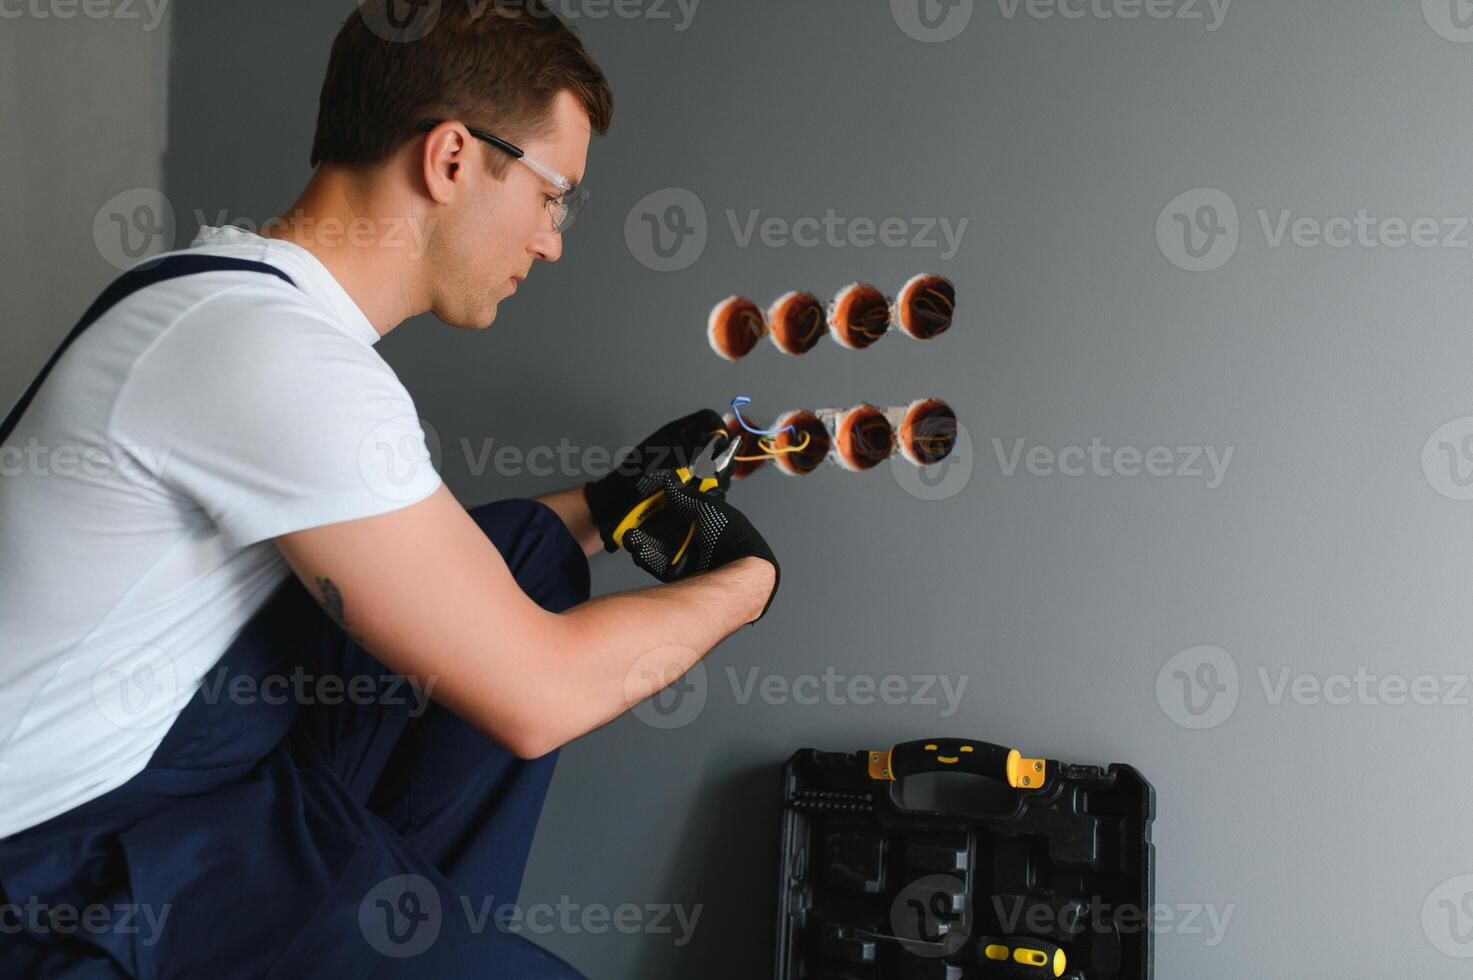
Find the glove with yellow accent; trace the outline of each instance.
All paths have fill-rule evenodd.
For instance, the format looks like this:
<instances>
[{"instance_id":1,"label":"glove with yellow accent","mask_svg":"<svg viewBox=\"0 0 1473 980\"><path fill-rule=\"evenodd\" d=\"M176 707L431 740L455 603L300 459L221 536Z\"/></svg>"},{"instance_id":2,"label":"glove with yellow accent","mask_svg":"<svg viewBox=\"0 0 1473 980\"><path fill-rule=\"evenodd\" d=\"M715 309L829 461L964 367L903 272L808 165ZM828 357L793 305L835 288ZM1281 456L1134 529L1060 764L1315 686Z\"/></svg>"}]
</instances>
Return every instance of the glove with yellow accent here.
<instances>
[{"instance_id":1,"label":"glove with yellow accent","mask_svg":"<svg viewBox=\"0 0 1473 980\"><path fill-rule=\"evenodd\" d=\"M593 521L599 532L606 551L611 553L619 549L612 534L626 516L650 494L639 491L640 482L653 474L658 475L691 464L716 433L725 432L724 421L715 411L705 409L666 424L623 456L607 476L585 485L584 490ZM729 469L719 477L723 491L730 485Z\"/></svg>"},{"instance_id":2,"label":"glove with yellow accent","mask_svg":"<svg viewBox=\"0 0 1473 980\"><path fill-rule=\"evenodd\" d=\"M653 473L641 481L642 498L663 489L667 499L663 509L644 523L625 532L622 543L636 564L662 582L670 582L719 568L746 557L757 557L771 563L775 573L773 587L755 623L765 616L776 593L780 579L780 566L770 547L742 513L726 501L724 491L718 488L702 492L680 480L673 472Z\"/></svg>"}]
</instances>

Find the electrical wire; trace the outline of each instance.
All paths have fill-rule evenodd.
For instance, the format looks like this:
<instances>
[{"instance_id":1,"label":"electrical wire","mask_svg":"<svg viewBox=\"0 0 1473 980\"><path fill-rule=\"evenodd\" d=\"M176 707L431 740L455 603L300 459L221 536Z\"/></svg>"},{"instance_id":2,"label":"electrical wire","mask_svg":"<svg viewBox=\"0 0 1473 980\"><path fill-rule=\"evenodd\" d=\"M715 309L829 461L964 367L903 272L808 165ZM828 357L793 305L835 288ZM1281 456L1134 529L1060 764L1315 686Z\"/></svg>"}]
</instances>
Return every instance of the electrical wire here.
<instances>
[{"instance_id":1,"label":"electrical wire","mask_svg":"<svg viewBox=\"0 0 1473 980\"><path fill-rule=\"evenodd\" d=\"M775 319L770 328L775 336L780 335L790 340L792 348L791 353L801 354L811 349L819 340L823 329L825 316L823 307L819 300L811 294L799 293L783 308L783 315Z\"/></svg>"},{"instance_id":2,"label":"electrical wire","mask_svg":"<svg viewBox=\"0 0 1473 980\"><path fill-rule=\"evenodd\" d=\"M907 444L915 455L927 464L938 462L950 455L956 444L958 429L956 418L948 413L937 412L933 414L923 414L906 428Z\"/></svg>"},{"instance_id":3,"label":"electrical wire","mask_svg":"<svg viewBox=\"0 0 1473 980\"><path fill-rule=\"evenodd\" d=\"M871 286L852 293L841 324L849 333L863 339L865 347L875 342L888 330L891 318L889 306L882 294Z\"/></svg>"},{"instance_id":4,"label":"electrical wire","mask_svg":"<svg viewBox=\"0 0 1473 980\"><path fill-rule=\"evenodd\" d=\"M954 292L949 285L938 282L932 282L916 293L911 299L909 311L914 322L913 327L916 333L923 338L933 337L950 327L954 314L955 305Z\"/></svg>"},{"instance_id":5,"label":"electrical wire","mask_svg":"<svg viewBox=\"0 0 1473 980\"><path fill-rule=\"evenodd\" d=\"M885 417L877 412L857 412L849 416L844 428L850 437L851 456L854 462L873 465L888 457L894 450L894 433Z\"/></svg>"},{"instance_id":6,"label":"electrical wire","mask_svg":"<svg viewBox=\"0 0 1473 980\"><path fill-rule=\"evenodd\" d=\"M796 426L790 424L778 429L761 429L751 426L742 415L739 406L752 403L752 398L738 394L732 399L731 406L738 423L748 432L756 435L775 436L787 432L796 432Z\"/></svg>"},{"instance_id":7,"label":"electrical wire","mask_svg":"<svg viewBox=\"0 0 1473 980\"><path fill-rule=\"evenodd\" d=\"M799 444L779 448L769 439L761 439L757 440L759 448L764 450L764 455L748 456L737 456L733 457L735 461L750 462L763 461L783 455L803 452L811 442L811 433L804 431L802 435L803 441Z\"/></svg>"}]
</instances>

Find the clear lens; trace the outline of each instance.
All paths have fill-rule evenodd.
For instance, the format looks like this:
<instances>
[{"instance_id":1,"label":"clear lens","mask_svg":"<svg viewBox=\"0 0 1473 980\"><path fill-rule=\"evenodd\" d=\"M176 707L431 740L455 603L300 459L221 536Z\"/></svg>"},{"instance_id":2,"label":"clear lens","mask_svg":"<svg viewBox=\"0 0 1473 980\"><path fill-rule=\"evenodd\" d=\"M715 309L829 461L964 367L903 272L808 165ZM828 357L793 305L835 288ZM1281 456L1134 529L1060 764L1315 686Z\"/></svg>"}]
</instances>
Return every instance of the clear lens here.
<instances>
[{"instance_id":1,"label":"clear lens","mask_svg":"<svg viewBox=\"0 0 1473 980\"><path fill-rule=\"evenodd\" d=\"M566 191L553 207L556 230L560 233L564 232L571 226L586 203L588 198L588 192L581 184Z\"/></svg>"}]
</instances>

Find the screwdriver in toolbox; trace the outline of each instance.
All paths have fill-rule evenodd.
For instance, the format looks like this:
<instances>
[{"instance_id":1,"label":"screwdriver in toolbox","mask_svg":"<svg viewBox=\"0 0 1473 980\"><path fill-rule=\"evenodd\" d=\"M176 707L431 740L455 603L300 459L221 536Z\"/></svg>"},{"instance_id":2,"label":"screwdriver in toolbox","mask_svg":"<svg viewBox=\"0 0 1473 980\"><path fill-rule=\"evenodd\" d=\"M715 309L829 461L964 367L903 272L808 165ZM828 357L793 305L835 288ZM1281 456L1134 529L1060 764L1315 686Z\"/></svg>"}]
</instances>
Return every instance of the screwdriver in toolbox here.
<instances>
[{"instance_id":1,"label":"screwdriver in toolbox","mask_svg":"<svg viewBox=\"0 0 1473 980\"><path fill-rule=\"evenodd\" d=\"M1067 958L1063 949L1053 943L1029 937L1004 937L1000 938L984 938L980 940L982 963L996 967L996 976L1054 978L1063 978L1067 965Z\"/></svg>"},{"instance_id":2,"label":"screwdriver in toolbox","mask_svg":"<svg viewBox=\"0 0 1473 980\"><path fill-rule=\"evenodd\" d=\"M1037 978L1051 980L1063 978L1067 965L1067 957L1063 949L1055 944L1034 938L1033 937L982 937L978 942L981 966L993 968L986 975L1000 977ZM918 940L853 928L853 934L862 938L891 941L907 946L950 952L958 948L955 942Z\"/></svg>"}]
</instances>

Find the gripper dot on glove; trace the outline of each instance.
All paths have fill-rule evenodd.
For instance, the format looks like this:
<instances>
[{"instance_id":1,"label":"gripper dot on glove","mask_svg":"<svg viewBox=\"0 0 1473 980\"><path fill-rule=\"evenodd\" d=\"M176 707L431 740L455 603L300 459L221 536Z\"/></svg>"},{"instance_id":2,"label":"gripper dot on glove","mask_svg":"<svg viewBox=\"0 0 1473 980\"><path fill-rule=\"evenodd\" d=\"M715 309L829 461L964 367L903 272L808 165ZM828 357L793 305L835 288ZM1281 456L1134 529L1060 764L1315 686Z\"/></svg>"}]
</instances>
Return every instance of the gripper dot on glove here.
<instances>
[{"instance_id":1,"label":"gripper dot on glove","mask_svg":"<svg viewBox=\"0 0 1473 980\"><path fill-rule=\"evenodd\" d=\"M636 527L625 535L625 545L636 563L647 570L658 579L665 581L669 572L669 560L652 537Z\"/></svg>"},{"instance_id":2,"label":"gripper dot on glove","mask_svg":"<svg viewBox=\"0 0 1473 980\"><path fill-rule=\"evenodd\" d=\"M674 473L663 474L663 487L668 497L669 507L678 517L674 520L659 518L638 528L631 529L625 536L625 545L635 563L664 583L689 575L707 572L746 557L758 557L769 562L774 568L774 584L758 620L765 615L776 593L781 574L779 564L771 549L742 513L727 502L719 491L698 491L680 482ZM681 567L673 567L672 560L688 534L691 540Z\"/></svg>"},{"instance_id":3,"label":"gripper dot on glove","mask_svg":"<svg viewBox=\"0 0 1473 980\"><path fill-rule=\"evenodd\" d=\"M716 543L728 525L727 517L709 506L702 506L698 536L702 546L700 550L697 571L702 572L709 570L710 560Z\"/></svg>"}]
</instances>

